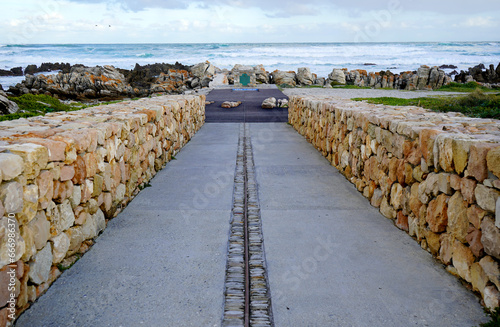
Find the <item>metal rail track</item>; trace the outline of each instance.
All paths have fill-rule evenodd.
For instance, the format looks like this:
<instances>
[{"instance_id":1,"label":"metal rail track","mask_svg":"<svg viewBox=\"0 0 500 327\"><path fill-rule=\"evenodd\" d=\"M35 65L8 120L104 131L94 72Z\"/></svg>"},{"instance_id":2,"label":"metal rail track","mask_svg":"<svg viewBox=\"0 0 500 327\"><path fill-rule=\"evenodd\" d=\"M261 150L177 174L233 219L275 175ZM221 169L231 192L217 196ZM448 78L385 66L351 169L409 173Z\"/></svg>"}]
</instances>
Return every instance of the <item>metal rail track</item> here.
<instances>
[{"instance_id":1,"label":"metal rail track","mask_svg":"<svg viewBox=\"0 0 500 327\"><path fill-rule=\"evenodd\" d=\"M234 326L255 327L274 326L272 316L271 299L267 277L260 215L251 141L246 124L242 124L240 131L235 177L231 226L228 247L228 255L226 273L224 314L222 325L224 327Z\"/></svg>"}]
</instances>

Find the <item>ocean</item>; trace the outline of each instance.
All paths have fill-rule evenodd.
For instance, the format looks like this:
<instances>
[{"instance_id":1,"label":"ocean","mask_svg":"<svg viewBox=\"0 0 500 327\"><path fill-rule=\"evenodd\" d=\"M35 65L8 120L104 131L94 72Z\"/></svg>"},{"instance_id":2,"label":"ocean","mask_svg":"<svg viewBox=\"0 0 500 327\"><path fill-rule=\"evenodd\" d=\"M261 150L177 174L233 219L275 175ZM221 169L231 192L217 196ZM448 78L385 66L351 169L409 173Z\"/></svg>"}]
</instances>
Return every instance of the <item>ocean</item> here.
<instances>
[{"instance_id":1,"label":"ocean","mask_svg":"<svg viewBox=\"0 0 500 327\"><path fill-rule=\"evenodd\" d=\"M457 66L457 72L482 63L486 65L493 64L497 66L500 61L500 41L490 42L397 43L279 43L225 44L219 43L197 44L62 44L28 45L0 45L0 69L8 69L20 66L24 68L30 64L39 65L44 62L61 62L91 66L100 65L112 65L119 68L132 69L137 62L142 65L161 62L170 63L179 62L187 66L208 60L219 68L231 69L235 64L254 65L263 64L267 71L282 70L296 70L300 67L308 67L320 77L325 77L335 68L362 69L373 71L390 70L395 73L416 69L421 65L439 66L444 64ZM24 77L0 77L0 83L5 88L21 81Z\"/></svg>"}]
</instances>

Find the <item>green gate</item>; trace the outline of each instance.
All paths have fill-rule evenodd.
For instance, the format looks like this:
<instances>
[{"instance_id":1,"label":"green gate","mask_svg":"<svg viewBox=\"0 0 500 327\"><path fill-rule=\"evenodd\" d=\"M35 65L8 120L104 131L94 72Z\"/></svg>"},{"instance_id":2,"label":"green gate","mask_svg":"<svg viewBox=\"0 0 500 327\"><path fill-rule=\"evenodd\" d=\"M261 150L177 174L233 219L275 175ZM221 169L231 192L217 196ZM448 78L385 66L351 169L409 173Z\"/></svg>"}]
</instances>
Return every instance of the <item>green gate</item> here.
<instances>
[{"instance_id":1,"label":"green gate","mask_svg":"<svg viewBox=\"0 0 500 327\"><path fill-rule=\"evenodd\" d=\"M248 86L248 85L250 82L250 76L245 73L243 73L240 77L240 84L244 86Z\"/></svg>"}]
</instances>

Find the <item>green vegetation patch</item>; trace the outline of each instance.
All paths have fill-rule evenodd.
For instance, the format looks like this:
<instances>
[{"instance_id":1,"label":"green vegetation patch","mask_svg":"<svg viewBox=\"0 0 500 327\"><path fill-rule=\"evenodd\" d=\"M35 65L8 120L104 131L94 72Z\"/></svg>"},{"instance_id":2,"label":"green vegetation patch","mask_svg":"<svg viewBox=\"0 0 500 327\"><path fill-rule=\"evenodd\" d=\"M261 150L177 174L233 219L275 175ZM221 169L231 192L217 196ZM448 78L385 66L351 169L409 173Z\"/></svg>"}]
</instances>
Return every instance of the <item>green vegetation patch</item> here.
<instances>
[{"instance_id":1,"label":"green vegetation patch","mask_svg":"<svg viewBox=\"0 0 500 327\"><path fill-rule=\"evenodd\" d=\"M435 91L439 91L460 92L473 92L477 90L479 90L485 92L490 92L493 90L482 86L476 82L469 82L464 84L460 83L453 82L447 85L444 85Z\"/></svg>"},{"instance_id":2,"label":"green vegetation patch","mask_svg":"<svg viewBox=\"0 0 500 327\"><path fill-rule=\"evenodd\" d=\"M364 86L364 87L353 85L339 85L333 86L333 85L331 86L335 88L350 89L371 89L371 87Z\"/></svg>"},{"instance_id":3,"label":"green vegetation patch","mask_svg":"<svg viewBox=\"0 0 500 327\"><path fill-rule=\"evenodd\" d=\"M4 115L0 115L0 121L11 120L36 116L45 115L46 113L64 111L72 111L81 109L86 107L86 105L79 103L69 105L64 103L53 97L46 95L41 95L25 94L18 97L9 97L10 100L18 104L19 110L17 113Z\"/></svg>"},{"instance_id":4,"label":"green vegetation patch","mask_svg":"<svg viewBox=\"0 0 500 327\"><path fill-rule=\"evenodd\" d=\"M355 98L351 100L360 101L366 100L369 103L396 106L418 106L440 112L458 112L470 117L483 118L489 118L500 119L500 94L485 94L478 90L477 90L465 96L449 97L425 97L410 99L404 99L391 97L371 98Z\"/></svg>"},{"instance_id":5,"label":"green vegetation patch","mask_svg":"<svg viewBox=\"0 0 500 327\"><path fill-rule=\"evenodd\" d=\"M491 310L487 308L484 309L485 313L490 316L491 320L489 322L485 323L482 323L478 326L483 327L500 327L500 308L498 307L492 310Z\"/></svg>"}]
</instances>

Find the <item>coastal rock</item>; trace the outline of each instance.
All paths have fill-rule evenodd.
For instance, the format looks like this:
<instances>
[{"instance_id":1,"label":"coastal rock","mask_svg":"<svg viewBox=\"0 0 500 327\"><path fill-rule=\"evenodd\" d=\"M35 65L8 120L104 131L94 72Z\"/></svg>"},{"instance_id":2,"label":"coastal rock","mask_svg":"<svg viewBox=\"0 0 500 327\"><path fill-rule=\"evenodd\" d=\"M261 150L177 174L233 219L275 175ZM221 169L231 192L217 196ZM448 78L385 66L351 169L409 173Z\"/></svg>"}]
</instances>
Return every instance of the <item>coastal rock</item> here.
<instances>
[{"instance_id":1,"label":"coastal rock","mask_svg":"<svg viewBox=\"0 0 500 327\"><path fill-rule=\"evenodd\" d=\"M300 85L310 85L314 84L314 78L309 68L305 67L300 67L302 68L298 68L297 75L297 79Z\"/></svg>"},{"instance_id":2,"label":"coastal rock","mask_svg":"<svg viewBox=\"0 0 500 327\"><path fill-rule=\"evenodd\" d=\"M253 67L256 76L256 80L258 83L267 84L269 83L269 75L267 71L265 69L263 65L258 65Z\"/></svg>"},{"instance_id":3,"label":"coastal rock","mask_svg":"<svg viewBox=\"0 0 500 327\"><path fill-rule=\"evenodd\" d=\"M340 69L333 69L333 70L328 76L327 83L332 83L335 85L344 85L346 84L346 80L344 70Z\"/></svg>"},{"instance_id":4,"label":"coastal rock","mask_svg":"<svg viewBox=\"0 0 500 327\"><path fill-rule=\"evenodd\" d=\"M276 70L270 75L272 75L272 79L275 85L286 85L294 87L297 85L296 73L293 71L282 71Z\"/></svg>"},{"instance_id":5,"label":"coastal rock","mask_svg":"<svg viewBox=\"0 0 500 327\"><path fill-rule=\"evenodd\" d=\"M190 70L193 75L201 80L206 77L213 77L215 74L215 66L213 66L209 61L205 61L207 62L200 63L193 66Z\"/></svg>"},{"instance_id":6,"label":"coastal rock","mask_svg":"<svg viewBox=\"0 0 500 327\"><path fill-rule=\"evenodd\" d=\"M264 109L272 109L276 107L277 103L277 102L276 98L272 97L271 97L264 100L261 107Z\"/></svg>"},{"instance_id":7,"label":"coastal rock","mask_svg":"<svg viewBox=\"0 0 500 327\"><path fill-rule=\"evenodd\" d=\"M0 114L11 114L15 113L19 110L19 106L14 102L9 100L8 98L2 95L0 95Z\"/></svg>"},{"instance_id":8,"label":"coastal rock","mask_svg":"<svg viewBox=\"0 0 500 327\"><path fill-rule=\"evenodd\" d=\"M233 108L238 107L241 103L241 101L235 102L226 101L222 103L221 107L224 108Z\"/></svg>"}]
</instances>

